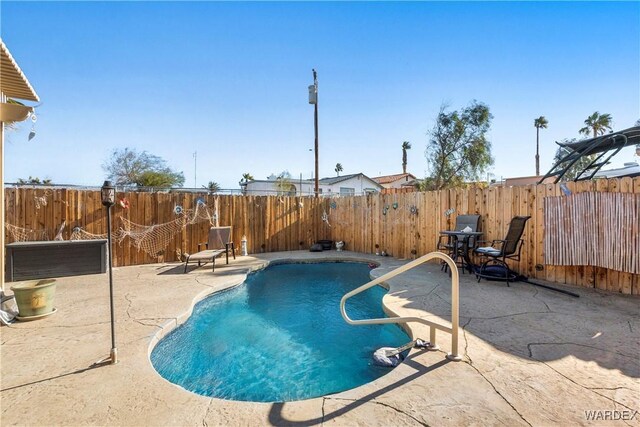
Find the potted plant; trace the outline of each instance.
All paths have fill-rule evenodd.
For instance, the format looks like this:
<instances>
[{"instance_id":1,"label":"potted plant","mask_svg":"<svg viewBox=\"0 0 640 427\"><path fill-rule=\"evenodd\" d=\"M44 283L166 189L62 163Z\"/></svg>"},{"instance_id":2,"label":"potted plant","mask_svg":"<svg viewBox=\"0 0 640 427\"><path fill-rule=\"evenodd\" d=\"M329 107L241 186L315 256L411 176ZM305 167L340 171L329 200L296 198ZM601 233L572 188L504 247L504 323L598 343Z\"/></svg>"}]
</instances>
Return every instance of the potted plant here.
<instances>
[{"instance_id":1,"label":"potted plant","mask_svg":"<svg viewBox=\"0 0 640 427\"><path fill-rule=\"evenodd\" d=\"M46 279L44 280L33 280L17 282L10 288L14 293L19 312L18 318L28 318L43 317L54 312L53 306L56 286L56 279Z\"/></svg>"}]
</instances>

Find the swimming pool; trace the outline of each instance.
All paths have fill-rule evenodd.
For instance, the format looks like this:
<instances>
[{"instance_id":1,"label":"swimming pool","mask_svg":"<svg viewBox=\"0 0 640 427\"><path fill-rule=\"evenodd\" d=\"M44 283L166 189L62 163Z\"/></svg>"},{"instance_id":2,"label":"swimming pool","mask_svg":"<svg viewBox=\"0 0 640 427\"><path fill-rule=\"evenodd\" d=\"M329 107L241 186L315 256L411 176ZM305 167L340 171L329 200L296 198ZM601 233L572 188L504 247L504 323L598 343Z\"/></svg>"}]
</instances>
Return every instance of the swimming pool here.
<instances>
[{"instance_id":1,"label":"swimming pool","mask_svg":"<svg viewBox=\"0 0 640 427\"><path fill-rule=\"evenodd\" d=\"M369 281L369 265L362 263L335 263L327 263L274 265L248 276L246 282L235 288L211 296L197 304L190 319L158 342L151 355L152 364L164 378L195 393L224 399L266 402L291 401L321 396L353 388L371 381L389 372L388 368L374 366L371 356L375 350L383 346L398 347L411 339L398 325L351 326L345 323L340 314L339 301L344 294ZM385 317L381 303L386 290L377 286L348 300L348 311L355 318Z\"/></svg>"}]
</instances>

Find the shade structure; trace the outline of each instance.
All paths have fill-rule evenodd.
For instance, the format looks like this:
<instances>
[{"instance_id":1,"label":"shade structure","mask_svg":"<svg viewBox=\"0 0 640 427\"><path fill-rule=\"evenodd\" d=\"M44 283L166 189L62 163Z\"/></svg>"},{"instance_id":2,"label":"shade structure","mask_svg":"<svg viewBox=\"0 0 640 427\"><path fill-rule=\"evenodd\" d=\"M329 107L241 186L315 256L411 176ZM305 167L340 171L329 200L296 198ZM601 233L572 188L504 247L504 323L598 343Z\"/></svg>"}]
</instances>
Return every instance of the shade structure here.
<instances>
[{"instance_id":1,"label":"shade structure","mask_svg":"<svg viewBox=\"0 0 640 427\"><path fill-rule=\"evenodd\" d=\"M41 100L18 65L2 40L0 38L0 91L6 97L38 102Z\"/></svg>"},{"instance_id":2,"label":"shade structure","mask_svg":"<svg viewBox=\"0 0 640 427\"><path fill-rule=\"evenodd\" d=\"M590 179L604 166L608 163L610 159L620 151L623 147L640 144L640 126L635 126L630 128L614 132L604 135L568 144L556 143L560 146L566 148L567 153L548 171L538 183L542 183L547 178L552 177L556 177L556 183L561 179L578 160L585 156L595 155L597 156L576 175L575 181Z\"/></svg>"},{"instance_id":3,"label":"shade structure","mask_svg":"<svg viewBox=\"0 0 640 427\"><path fill-rule=\"evenodd\" d=\"M0 287L4 292L4 266L5 262L4 249L5 244L4 239L4 229L5 225L4 210L4 125L6 123L21 121L26 119L32 111L32 107L25 106L17 102L6 102L10 99L17 99L35 102L39 102L40 98L35 91L2 40L0 38L0 221L2 224L2 231L0 235Z\"/></svg>"}]
</instances>

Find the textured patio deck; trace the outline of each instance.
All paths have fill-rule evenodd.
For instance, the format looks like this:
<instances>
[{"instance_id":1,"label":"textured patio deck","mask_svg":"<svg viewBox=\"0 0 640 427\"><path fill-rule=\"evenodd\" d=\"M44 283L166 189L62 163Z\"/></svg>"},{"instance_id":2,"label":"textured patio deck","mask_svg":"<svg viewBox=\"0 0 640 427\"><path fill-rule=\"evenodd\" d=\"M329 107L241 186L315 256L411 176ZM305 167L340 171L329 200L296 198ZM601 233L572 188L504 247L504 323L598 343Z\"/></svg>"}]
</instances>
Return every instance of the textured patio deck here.
<instances>
[{"instance_id":1,"label":"textured patio deck","mask_svg":"<svg viewBox=\"0 0 640 427\"><path fill-rule=\"evenodd\" d=\"M577 288L570 288L582 296L578 299L520 283L508 287L498 282L476 282L470 275L461 275L460 300L462 363L449 362L443 357L449 346L449 335L440 333L441 352L412 351L405 363L378 380L347 392L304 401L271 404L226 401L195 395L162 379L149 363L150 345L158 333L184 321L195 301L208 294L242 282L248 270L260 268L273 259L346 258L369 259L382 263L373 275L381 275L406 261L334 251L317 254L302 252L275 253L252 257L240 257L228 266L220 265L213 274L207 266L184 275L177 264L159 264L115 269L117 336L120 363L91 369L92 363L108 355L110 347L108 283L105 275L59 279L57 293L58 313L48 318L1 328L1 425L9 425L377 425L623 425L640 425L640 348L640 299ZM424 265L392 280L384 302L393 312L449 319L450 280L436 265ZM414 336L428 338L428 331L420 325L412 327ZM605 421L605 417L623 417L627 420ZM595 421L587 420L588 415L600 418Z\"/></svg>"}]
</instances>

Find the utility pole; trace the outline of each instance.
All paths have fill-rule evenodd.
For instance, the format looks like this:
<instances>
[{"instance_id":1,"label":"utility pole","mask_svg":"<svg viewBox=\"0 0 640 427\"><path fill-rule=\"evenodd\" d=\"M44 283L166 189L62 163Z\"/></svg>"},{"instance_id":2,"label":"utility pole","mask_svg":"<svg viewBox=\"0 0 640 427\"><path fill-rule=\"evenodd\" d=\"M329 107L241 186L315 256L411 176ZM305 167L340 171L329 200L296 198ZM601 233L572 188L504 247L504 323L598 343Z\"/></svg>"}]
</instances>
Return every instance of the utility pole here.
<instances>
[{"instance_id":1,"label":"utility pole","mask_svg":"<svg viewBox=\"0 0 640 427\"><path fill-rule=\"evenodd\" d=\"M197 188L197 152L196 150L193 154L194 162L194 188Z\"/></svg>"},{"instance_id":2,"label":"utility pole","mask_svg":"<svg viewBox=\"0 0 640 427\"><path fill-rule=\"evenodd\" d=\"M319 195L319 160L318 145L319 147L318 138L318 88L317 73L315 69L312 69L314 81L314 84L309 86L309 103L314 105L314 118L315 140L314 144L315 162L315 187L314 191L316 199Z\"/></svg>"}]
</instances>

